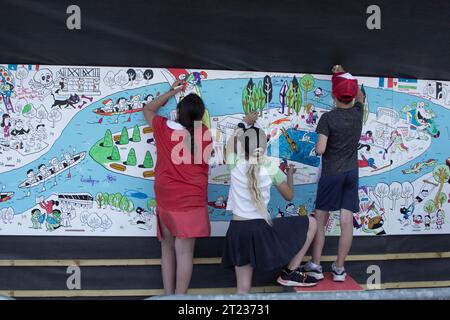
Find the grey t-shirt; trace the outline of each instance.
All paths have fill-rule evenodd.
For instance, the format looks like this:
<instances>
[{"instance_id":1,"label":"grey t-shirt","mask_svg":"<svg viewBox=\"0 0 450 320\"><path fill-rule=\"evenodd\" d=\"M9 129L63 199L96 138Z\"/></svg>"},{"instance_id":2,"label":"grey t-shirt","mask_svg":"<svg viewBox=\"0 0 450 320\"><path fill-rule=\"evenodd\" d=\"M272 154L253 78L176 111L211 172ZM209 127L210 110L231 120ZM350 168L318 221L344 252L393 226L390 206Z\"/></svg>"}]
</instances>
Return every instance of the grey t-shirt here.
<instances>
[{"instance_id":1,"label":"grey t-shirt","mask_svg":"<svg viewBox=\"0 0 450 320\"><path fill-rule=\"evenodd\" d=\"M327 144L325 152L322 156L322 176L333 175L349 171L358 167L357 156L357 151L362 129L363 105L359 102L355 102L354 106L348 109L340 108L336 108L322 115L315 131L328 137Z\"/></svg>"}]
</instances>

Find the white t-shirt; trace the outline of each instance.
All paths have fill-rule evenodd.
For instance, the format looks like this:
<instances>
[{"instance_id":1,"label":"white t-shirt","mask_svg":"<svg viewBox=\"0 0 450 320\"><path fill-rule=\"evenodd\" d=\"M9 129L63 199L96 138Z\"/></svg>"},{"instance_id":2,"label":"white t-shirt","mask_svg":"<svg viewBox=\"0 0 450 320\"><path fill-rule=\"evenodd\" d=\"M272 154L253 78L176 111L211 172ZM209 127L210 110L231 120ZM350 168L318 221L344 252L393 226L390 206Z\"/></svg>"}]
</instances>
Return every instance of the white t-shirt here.
<instances>
[{"instance_id":1,"label":"white t-shirt","mask_svg":"<svg viewBox=\"0 0 450 320\"><path fill-rule=\"evenodd\" d=\"M248 172L248 162L244 159L239 159L237 155L232 152L227 158L227 164L230 170L231 182L227 206L227 210L231 210L234 215L247 219L263 219L262 215L258 210L253 201L251 195L248 185L247 170ZM261 193L261 197L266 206L268 205L270 198L270 192L272 184L278 185L286 181L287 179L286 175L279 169L279 160L278 163L270 158L266 157L260 167L259 176L259 188Z\"/></svg>"}]
</instances>

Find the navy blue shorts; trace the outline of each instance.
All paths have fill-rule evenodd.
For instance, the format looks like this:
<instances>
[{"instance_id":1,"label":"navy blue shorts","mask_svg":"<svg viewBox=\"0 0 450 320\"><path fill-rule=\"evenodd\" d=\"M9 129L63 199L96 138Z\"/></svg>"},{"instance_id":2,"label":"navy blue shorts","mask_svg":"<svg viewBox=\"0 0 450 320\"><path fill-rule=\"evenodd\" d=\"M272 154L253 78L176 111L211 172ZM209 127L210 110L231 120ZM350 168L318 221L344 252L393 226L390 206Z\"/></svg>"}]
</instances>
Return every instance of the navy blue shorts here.
<instances>
[{"instance_id":1,"label":"navy blue shorts","mask_svg":"<svg viewBox=\"0 0 450 320\"><path fill-rule=\"evenodd\" d=\"M326 176L321 176L318 185L316 200L316 209L326 211L336 211L342 209L346 209L355 212L359 212L359 196L358 192L359 174L359 168L354 168L356 169L334 175Z\"/></svg>"}]
</instances>

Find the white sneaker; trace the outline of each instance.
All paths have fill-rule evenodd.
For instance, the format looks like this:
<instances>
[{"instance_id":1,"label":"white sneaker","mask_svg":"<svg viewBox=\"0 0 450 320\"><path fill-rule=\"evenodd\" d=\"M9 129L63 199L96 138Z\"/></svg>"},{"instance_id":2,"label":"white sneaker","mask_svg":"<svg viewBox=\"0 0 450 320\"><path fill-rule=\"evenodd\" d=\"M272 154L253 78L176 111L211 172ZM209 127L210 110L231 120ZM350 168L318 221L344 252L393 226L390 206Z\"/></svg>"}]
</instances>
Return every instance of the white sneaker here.
<instances>
[{"instance_id":1,"label":"white sneaker","mask_svg":"<svg viewBox=\"0 0 450 320\"><path fill-rule=\"evenodd\" d=\"M344 268L338 268L334 262L332 265L332 269L333 279L334 281L341 282L345 281L347 275Z\"/></svg>"},{"instance_id":2,"label":"white sneaker","mask_svg":"<svg viewBox=\"0 0 450 320\"><path fill-rule=\"evenodd\" d=\"M298 269L299 271L304 273L309 276L315 278L316 280L320 280L324 279L324 276L322 271L322 267L319 265L313 264L312 261L310 261L304 265L300 266Z\"/></svg>"}]
</instances>

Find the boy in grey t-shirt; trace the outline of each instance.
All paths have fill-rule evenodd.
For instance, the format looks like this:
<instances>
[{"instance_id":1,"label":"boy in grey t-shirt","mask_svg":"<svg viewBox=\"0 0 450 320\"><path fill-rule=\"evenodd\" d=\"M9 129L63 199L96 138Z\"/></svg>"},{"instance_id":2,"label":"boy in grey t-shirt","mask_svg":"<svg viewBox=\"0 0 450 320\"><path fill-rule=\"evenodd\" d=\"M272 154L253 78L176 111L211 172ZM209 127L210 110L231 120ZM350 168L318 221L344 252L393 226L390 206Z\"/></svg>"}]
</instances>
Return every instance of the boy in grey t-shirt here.
<instances>
[{"instance_id":1,"label":"boy in grey t-shirt","mask_svg":"<svg viewBox=\"0 0 450 320\"><path fill-rule=\"evenodd\" d=\"M324 228L328 219L330 211L340 210L340 222L341 232L337 260L332 266L333 280L338 281L344 281L346 276L344 265L345 259L351 247L353 232L353 212L359 212L358 180L359 178L358 171L357 150L362 128L364 94L358 88L357 80L349 73L345 72L341 65L333 66L332 87L332 95L336 107L331 111L322 115L316 129L319 137L316 147L316 153L322 155L322 171L317 190L315 215L318 229L312 247L312 261L301 267L301 271L319 280L324 278L320 264L321 256L325 240L325 233Z\"/></svg>"}]
</instances>

